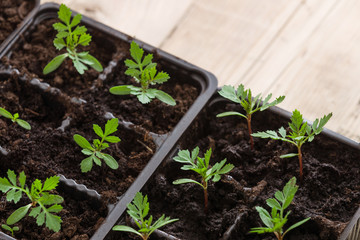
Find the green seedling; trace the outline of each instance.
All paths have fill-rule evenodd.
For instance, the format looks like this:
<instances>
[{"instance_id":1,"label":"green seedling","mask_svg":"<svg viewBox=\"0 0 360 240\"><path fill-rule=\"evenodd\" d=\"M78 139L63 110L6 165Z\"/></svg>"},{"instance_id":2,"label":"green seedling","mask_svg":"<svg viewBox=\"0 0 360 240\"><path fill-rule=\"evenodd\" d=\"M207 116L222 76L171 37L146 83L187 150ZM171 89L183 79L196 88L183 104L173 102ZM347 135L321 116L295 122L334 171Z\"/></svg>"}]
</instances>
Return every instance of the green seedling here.
<instances>
[{"instance_id":1,"label":"green seedling","mask_svg":"<svg viewBox=\"0 0 360 240\"><path fill-rule=\"evenodd\" d=\"M279 156L282 158L288 158L298 156L299 164L300 168L299 173L300 171L300 181L303 177L302 153L301 148L304 143L313 141L314 137L322 132L323 128L328 121L331 117L332 113L329 114L320 119L316 119L311 126L306 122L304 122L302 115L299 111L295 109L292 114L291 121L289 124L290 131L288 135L284 127L281 127L277 132L272 130L268 130L264 132L258 132L251 135L255 137L270 138L276 140L280 140L291 143L297 147L298 153L292 153Z\"/></svg>"},{"instance_id":2,"label":"green seedling","mask_svg":"<svg viewBox=\"0 0 360 240\"><path fill-rule=\"evenodd\" d=\"M35 218L38 226L42 226L45 222L46 227L56 232L60 231L62 219L52 213L58 213L62 210L62 206L58 204L63 203L63 198L61 196L49 193L53 190L55 190L59 182L59 176L53 176L46 179L43 184L38 178L32 183L30 189L25 185L26 179L26 174L22 171L17 178L16 174L12 170L8 170L7 174L8 178L0 178L0 191L6 194L6 201L17 203L22 198L23 192L31 202L28 204L15 210L6 220L6 225L12 225L18 222L23 218L24 218L31 208L29 216ZM15 230L14 226L13 230Z\"/></svg>"},{"instance_id":3,"label":"green seedling","mask_svg":"<svg viewBox=\"0 0 360 240\"><path fill-rule=\"evenodd\" d=\"M296 223L291 226L284 232L283 228L287 221L288 221L288 217L291 212L292 211L288 211L284 217L284 210L289 207L298 189L298 186L296 186L296 178L294 177L284 186L283 191L277 191L275 194L275 198L271 198L266 200L267 205L272 208L271 214L265 209L261 207L257 206L256 207L262 221L267 227L261 227L251 228L250 233L256 233L260 234L269 233L274 233L278 240L283 240L285 235L291 230L301 225L310 220L310 217Z\"/></svg>"},{"instance_id":4,"label":"green seedling","mask_svg":"<svg viewBox=\"0 0 360 240\"><path fill-rule=\"evenodd\" d=\"M272 106L274 106L280 103L284 100L285 96L281 96L277 98L273 101L269 103L269 101L272 95L271 92L263 101L260 93L252 99L252 94L250 89L245 90L243 84L240 84L235 92L235 87L226 85L222 87L222 88L218 93L225 98L230 100L236 103L240 103L240 104L245 111L247 115L237 112L233 111L220 113L215 117L236 116L244 117L247 121L248 129L250 140L251 149L254 150L254 141L253 141L251 124L252 114L258 111L263 111Z\"/></svg>"},{"instance_id":5,"label":"green seedling","mask_svg":"<svg viewBox=\"0 0 360 240\"><path fill-rule=\"evenodd\" d=\"M152 214L146 221L145 218L148 214L150 208L147 195L146 194L144 198L141 192L137 192L135 196L133 201L127 205L128 210L127 212L138 226L139 230L135 230L134 228L128 226L122 225L116 225L111 230L128 232L136 234L142 238L143 240L147 240L149 237L155 230L160 228L165 225L169 224L173 222L178 221L178 219L171 219L163 214L160 218L153 223L153 218Z\"/></svg>"},{"instance_id":6,"label":"green seedling","mask_svg":"<svg viewBox=\"0 0 360 240\"><path fill-rule=\"evenodd\" d=\"M0 107L0 115L9 119L13 122L16 123L23 128L27 130L31 130L31 127L29 123L24 120L20 119L19 120L19 115L20 114L16 113L13 115L9 112L3 108Z\"/></svg>"},{"instance_id":7,"label":"green seedling","mask_svg":"<svg viewBox=\"0 0 360 240\"><path fill-rule=\"evenodd\" d=\"M88 46L92 38L90 34L86 33L87 29L85 26L78 26L83 16L80 14L75 15L71 21L71 17L72 11L65 5L61 3L58 13L58 18L63 22L58 22L53 24L53 28L58 32L53 42L56 49L59 50L66 48L67 52L63 54L59 55L54 58L47 64L43 70L43 74L47 74L52 72L58 68L66 58L70 58L74 66L79 73L83 74L85 70L88 70L87 64L94 69L99 72L103 71L102 66L98 60L87 52L77 52L77 48L79 45L84 46Z\"/></svg>"},{"instance_id":8,"label":"green seedling","mask_svg":"<svg viewBox=\"0 0 360 240\"><path fill-rule=\"evenodd\" d=\"M199 151L199 147L195 147L197 148L193 149L191 155L188 150L181 150L176 157L173 157L174 161L179 162L185 164L180 168L183 170L191 170L197 173L201 176L201 182L196 181L192 179L179 179L173 182L173 184L195 183L199 185L203 188L204 192L204 209L207 213L208 203L208 194L207 190L208 186L208 181L211 180L215 183L221 179L221 175L225 174L231 171L235 166L231 164L226 164L226 158L221 161L222 162L217 163L211 168L209 164L212 151L211 148L205 153L204 158L198 157Z\"/></svg>"},{"instance_id":9,"label":"green seedling","mask_svg":"<svg viewBox=\"0 0 360 240\"><path fill-rule=\"evenodd\" d=\"M14 236L14 232L17 231L19 231L19 227L16 226L12 227L5 224L2 224L1 226L3 229L11 232L12 236Z\"/></svg>"},{"instance_id":10,"label":"green seedling","mask_svg":"<svg viewBox=\"0 0 360 240\"><path fill-rule=\"evenodd\" d=\"M149 88L150 85L161 84L167 81L170 77L165 71L157 72L156 68L157 64L152 62L153 56L152 54L148 54L143 59L144 50L140 48L138 44L133 41L130 48L130 53L133 60L129 59L125 59L125 64L128 68L125 72L125 74L134 78L137 83L140 83L141 87L137 87L132 85L125 85L117 86L110 88L110 93L117 95L130 95L128 94L136 95L139 101L143 104L149 103L152 99L156 98L165 103L172 106L176 105L175 100L171 96L164 92L160 90L152 88Z\"/></svg>"},{"instance_id":11,"label":"green seedling","mask_svg":"<svg viewBox=\"0 0 360 240\"><path fill-rule=\"evenodd\" d=\"M83 137L77 133L73 137L75 141L82 149L82 153L90 157L83 159L80 165L82 172L87 172L91 170L93 166L93 162L100 167L102 163L100 159L103 159L106 164L112 169L117 169L119 165L115 159L111 155L101 152L105 149L109 147L109 143L117 143L121 141L120 137L113 136L109 136L113 133L117 131L118 121L117 117L112 119L108 120L105 126L104 132L99 125L93 123L93 129L96 135L98 135L102 140L94 139L92 145Z\"/></svg>"}]
</instances>

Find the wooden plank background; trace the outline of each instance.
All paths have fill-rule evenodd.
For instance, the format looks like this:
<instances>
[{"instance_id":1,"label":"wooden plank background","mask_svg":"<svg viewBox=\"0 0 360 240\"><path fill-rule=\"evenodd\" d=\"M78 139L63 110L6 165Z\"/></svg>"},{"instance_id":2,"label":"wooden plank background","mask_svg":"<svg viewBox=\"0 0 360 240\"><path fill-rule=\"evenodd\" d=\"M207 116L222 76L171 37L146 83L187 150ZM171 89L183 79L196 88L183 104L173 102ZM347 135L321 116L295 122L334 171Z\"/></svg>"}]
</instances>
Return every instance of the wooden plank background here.
<instances>
[{"instance_id":1,"label":"wooden plank background","mask_svg":"<svg viewBox=\"0 0 360 240\"><path fill-rule=\"evenodd\" d=\"M278 106L289 111L299 109L307 120L313 120L333 111L333 116L326 127L357 141L360 142L360 58L360 1L355 0L196 0L64 0L54 0L59 3L63 2L73 9L93 18L123 32L149 43L211 72L217 76L220 86L225 84L236 85L242 83L256 93L273 93L273 96L286 95L285 101Z\"/></svg>"}]
</instances>

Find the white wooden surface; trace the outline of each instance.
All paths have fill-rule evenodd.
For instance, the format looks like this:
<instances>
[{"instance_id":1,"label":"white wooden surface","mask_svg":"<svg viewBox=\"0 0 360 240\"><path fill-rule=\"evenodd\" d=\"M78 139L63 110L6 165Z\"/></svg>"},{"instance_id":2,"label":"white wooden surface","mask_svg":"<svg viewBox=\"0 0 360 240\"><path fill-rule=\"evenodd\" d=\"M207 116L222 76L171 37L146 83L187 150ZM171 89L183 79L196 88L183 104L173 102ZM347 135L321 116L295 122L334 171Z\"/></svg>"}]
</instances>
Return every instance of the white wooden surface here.
<instances>
[{"instance_id":1,"label":"white wooden surface","mask_svg":"<svg viewBox=\"0 0 360 240\"><path fill-rule=\"evenodd\" d=\"M72 8L112 27L160 48L214 73L218 78L220 85L228 84L235 85L242 83L256 93L261 92L265 94L272 92L273 96L286 95L284 102L279 106L289 111L298 108L309 121L333 111L333 118L329 121L327 128L360 142L360 66L360 2L356 0L216 0L68 0L61 1L55 0L59 3L63 2Z\"/></svg>"}]
</instances>

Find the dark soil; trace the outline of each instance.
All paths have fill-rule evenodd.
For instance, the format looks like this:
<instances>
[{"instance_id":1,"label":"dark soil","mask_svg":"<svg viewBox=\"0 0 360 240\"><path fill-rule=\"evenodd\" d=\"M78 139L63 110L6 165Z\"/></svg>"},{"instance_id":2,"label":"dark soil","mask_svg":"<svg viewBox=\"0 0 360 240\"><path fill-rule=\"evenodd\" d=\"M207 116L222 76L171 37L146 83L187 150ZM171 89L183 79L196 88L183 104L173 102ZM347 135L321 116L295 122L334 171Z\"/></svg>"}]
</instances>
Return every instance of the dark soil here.
<instances>
[{"instance_id":1,"label":"dark soil","mask_svg":"<svg viewBox=\"0 0 360 240\"><path fill-rule=\"evenodd\" d=\"M209 108L192 126L180 143L182 149L192 149L197 145L204 151L211 147L213 151L212 159L213 164L225 158L236 166L229 175L222 178L219 183L211 185L209 196L210 208L207 217L203 212L203 192L200 186L194 184L178 185L172 185L173 180L187 176L188 172L180 170L180 165L173 163L169 166L163 167L143 191L148 194L151 208L150 213L157 217L164 213L168 216L181 220L163 228L167 232L181 239L244 239L248 240L275 239L273 234L247 234L251 227L263 226L254 206L261 206L271 211L266 204L266 199L273 197L276 190L281 190L291 177L299 175L297 158L280 159L280 155L297 151L289 144L278 141L255 138L255 152L250 149L246 120L239 117L215 118L216 114L226 111L241 111L238 105L230 104L225 101L220 101ZM321 134L315 137L314 141L303 145L304 182L298 183L299 189L292 204L287 210L292 210L285 228L307 217L311 217L310 221L287 234L287 239L292 240L336 240L359 206L360 200L360 181L358 177L360 173L360 155L359 151L329 138ZM276 130L282 126L286 127L288 120L269 111L254 113L252 125L254 132L268 130ZM233 223L236 216L240 216L231 233L224 234ZM189 175L194 179L200 180L195 176Z\"/></svg>"},{"instance_id":2,"label":"dark soil","mask_svg":"<svg viewBox=\"0 0 360 240\"><path fill-rule=\"evenodd\" d=\"M1 0L0 3L0 44L16 29L28 14L34 7L35 5L35 1L33 0Z\"/></svg>"},{"instance_id":3,"label":"dark soil","mask_svg":"<svg viewBox=\"0 0 360 240\"><path fill-rule=\"evenodd\" d=\"M37 226L35 218L27 216L19 222L16 226L19 226L20 230L15 233L15 238L21 240L37 240L42 239L61 240L88 240L95 232L105 218L108 212L107 207L100 202L93 199L83 193L74 194L74 189L71 189L60 184L54 194L58 194L64 198L64 202L62 204L63 210L58 214L62 220L61 229L59 232L55 233L44 226L40 227ZM29 201L24 198L17 203L17 204L6 202L5 196L1 198L0 211L0 223L4 224L9 215L17 209L29 203ZM30 184L34 179L27 179L27 183Z\"/></svg>"},{"instance_id":4,"label":"dark soil","mask_svg":"<svg viewBox=\"0 0 360 240\"><path fill-rule=\"evenodd\" d=\"M190 72L184 72L174 68L173 64L163 61L155 53L155 61L159 63L159 69L168 72L171 77L169 81L158 88L170 94L176 101L176 106L170 106L155 99L151 103L144 105L139 102L135 96L115 96L109 93L109 89L113 86L128 84L138 85L134 80L124 74L125 70L124 60L130 57L129 48L129 43L122 41L112 41L110 37L104 33L97 31L94 28L88 27L89 33L94 37L89 46L82 50L88 51L100 61L106 70L101 74L90 68L84 75L79 75L68 58L59 69L46 76L42 74L42 70L50 60L62 52L57 51L53 45L52 41L46 41L49 39L53 39L56 33L52 26L56 19L51 19L48 21L43 21L33 27L29 33L24 34L23 40L16 43L9 58L3 58L3 64L12 66L31 77L35 77L50 84L52 87L56 87L60 89L71 97L75 96L84 99L95 106L114 113L119 119L132 122L150 131L162 134L171 131L193 103L199 94L199 83L191 77ZM45 39L44 40L44 36L49 36ZM108 63L113 60L111 64Z\"/></svg>"}]
</instances>

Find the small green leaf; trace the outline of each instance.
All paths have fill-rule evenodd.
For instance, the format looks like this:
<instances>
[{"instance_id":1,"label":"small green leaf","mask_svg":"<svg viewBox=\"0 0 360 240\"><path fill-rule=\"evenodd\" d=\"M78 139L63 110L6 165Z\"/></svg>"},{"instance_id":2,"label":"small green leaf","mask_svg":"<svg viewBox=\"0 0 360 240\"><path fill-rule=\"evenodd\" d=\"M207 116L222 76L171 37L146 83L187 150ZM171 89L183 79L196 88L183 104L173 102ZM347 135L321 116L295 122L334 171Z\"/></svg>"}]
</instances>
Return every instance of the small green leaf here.
<instances>
[{"instance_id":1,"label":"small green leaf","mask_svg":"<svg viewBox=\"0 0 360 240\"><path fill-rule=\"evenodd\" d=\"M45 75L50 73L57 69L68 56L68 53L64 53L64 54L59 55L54 58L47 64L43 70L43 74Z\"/></svg>"},{"instance_id":2,"label":"small green leaf","mask_svg":"<svg viewBox=\"0 0 360 240\"><path fill-rule=\"evenodd\" d=\"M61 223L62 221L60 217L47 212L46 213L46 227L50 228L48 229L55 231L53 232L57 232L59 231L61 227Z\"/></svg>"},{"instance_id":3,"label":"small green leaf","mask_svg":"<svg viewBox=\"0 0 360 240\"><path fill-rule=\"evenodd\" d=\"M271 198L266 200L267 205L271 207L272 208L274 208L278 210L281 210L282 208L280 204L276 199Z\"/></svg>"},{"instance_id":4,"label":"small green leaf","mask_svg":"<svg viewBox=\"0 0 360 240\"><path fill-rule=\"evenodd\" d=\"M128 87L131 85L121 85L123 86L118 86L110 88L109 92L115 95L129 95L132 90Z\"/></svg>"},{"instance_id":5,"label":"small green leaf","mask_svg":"<svg viewBox=\"0 0 360 240\"><path fill-rule=\"evenodd\" d=\"M18 124L23 128L27 130L31 130L31 127L29 123L24 120L20 119L17 119L16 122Z\"/></svg>"},{"instance_id":6,"label":"small green leaf","mask_svg":"<svg viewBox=\"0 0 360 240\"><path fill-rule=\"evenodd\" d=\"M81 135L77 134L76 133L73 137L75 141L81 148L85 149L94 150L90 143L83 137Z\"/></svg>"},{"instance_id":7,"label":"small green leaf","mask_svg":"<svg viewBox=\"0 0 360 240\"><path fill-rule=\"evenodd\" d=\"M89 69L85 66L87 65L85 65L78 60L73 60L73 64L75 68L80 74L84 74L85 71Z\"/></svg>"},{"instance_id":8,"label":"small green leaf","mask_svg":"<svg viewBox=\"0 0 360 240\"><path fill-rule=\"evenodd\" d=\"M112 169L118 169L119 166L117 162L111 155L107 154L103 154L104 158L103 158L106 164Z\"/></svg>"},{"instance_id":9,"label":"small green leaf","mask_svg":"<svg viewBox=\"0 0 360 240\"><path fill-rule=\"evenodd\" d=\"M82 161L80 165L81 169L81 172L87 172L91 170L93 165L93 157L91 156L87 158L86 158L83 160Z\"/></svg>"},{"instance_id":10,"label":"small green leaf","mask_svg":"<svg viewBox=\"0 0 360 240\"><path fill-rule=\"evenodd\" d=\"M141 64L142 56L143 56L144 50L140 48L138 44L134 41L132 41L130 47L130 53L133 59L139 64Z\"/></svg>"},{"instance_id":11,"label":"small green leaf","mask_svg":"<svg viewBox=\"0 0 360 240\"><path fill-rule=\"evenodd\" d=\"M81 59L83 59L89 62L90 67L91 67L97 71L100 72L104 71L103 70L103 68L101 64L96 58L89 54L85 54L87 55L81 57Z\"/></svg>"},{"instance_id":12,"label":"small green leaf","mask_svg":"<svg viewBox=\"0 0 360 240\"><path fill-rule=\"evenodd\" d=\"M285 154L280 156L280 158L289 158L294 157L299 155L296 153L291 153L289 154Z\"/></svg>"},{"instance_id":13,"label":"small green leaf","mask_svg":"<svg viewBox=\"0 0 360 240\"><path fill-rule=\"evenodd\" d=\"M202 187L204 187L202 184L194 180L190 179L180 179L173 181L174 186L175 185L187 183L194 183L200 185Z\"/></svg>"},{"instance_id":14,"label":"small green leaf","mask_svg":"<svg viewBox=\"0 0 360 240\"><path fill-rule=\"evenodd\" d=\"M156 98L165 103L171 106L175 106L176 105L176 101L168 94L160 90L156 90L155 95Z\"/></svg>"},{"instance_id":15,"label":"small green leaf","mask_svg":"<svg viewBox=\"0 0 360 240\"><path fill-rule=\"evenodd\" d=\"M93 129L94 131L98 136L102 138L104 135L104 134L100 126L96 124L93 124Z\"/></svg>"},{"instance_id":16,"label":"small green leaf","mask_svg":"<svg viewBox=\"0 0 360 240\"><path fill-rule=\"evenodd\" d=\"M54 29L60 32L60 31L64 31L68 30L67 26L66 26L63 24L59 22L55 23L52 25Z\"/></svg>"},{"instance_id":17,"label":"small green leaf","mask_svg":"<svg viewBox=\"0 0 360 240\"><path fill-rule=\"evenodd\" d=\"M22 219L27 213L31 206L31 203L25 206L21 207L13 212L8 218L5 224L12 225L16 223Z\"/></svg>"},{"instance_id":18,"label":"small green leaf","mask_svg":"<svg viewBox=\"0 0 360 240\"><path fill-rule=\"evenodd\" d=\"M48 191L56 189L57 186L59 182L59 178L61 177L58 176L54 176L47 178L44 183L42 190L44 191Z\"/></svg>"},{"instance_id":19,"label":"small green leaf","mask_svg":"<svg viewBox=\"0 0 360 240\"><path fill-rule=\"evenodd\" d=\"M240 116L247 119L248 118L244 115L238 112L235 112L232 111L228 112L224 112L216 115L216 117L220 117L233 116Z\"/></svg>"},{"instance_id":20,"label":"small green leaf","mask_svg":"<svg viewBox=\"0 0 360 240\"><path fill-rule=\"evenodd\" d=\"M9 112L3 108L0 107L0 115L1 115L7 118L12 119L13 117L13 115Z\"/></svg>"},{"instance_id":21,"label":"small green leaf","mask_svg":"<svg viewBox=\"0 0 360 240\"><path fill-rule=\"evenodd\" d=\"M16 186L17 185L16 176L15 172L9 169L7 172L8 178L12 184L14 186Z\"/></svg>"},{"instance_id":22,"label":"small green leaf","mask_svg":"<svg viewBox=\"0 0 360 240\"><path fill-rule=\"evenodd\" d=\"M62 21L67 25L71 24L70 23L71 13L72 13L70 9L71 8L68 8L65 4L61 4L59 8L58 14L58 18Z\"/></svg>"},{"instance_id":23,"label":"small green leaf","mask_svg":"<svg viewBox=\"0 0 360 240\"><path fill-rule=\"evenodd\" d=\"M310 217L309 217L305 219L296 223L289 227L283 235L283 237L286 233L295 228L298 227L306 222L312 218Z\"/></svg>"},{"instance_id":24,"label":"small green leaf","mask_svg":"<svg viewBox=\"0 0 360 240\"><path fill-rule=\"evenodd\" d=\"M118 124L118 120L117 118L113 118L109 120L108 120L105 126L105 131L104 135L107 136L117 131Z\"/></svg>"},{"instance_id":25,"label":"small green leaf","mask_svg":"<svg viewBox=\"0 0 360 240\"><path fill-rule=\"evenodd\" d=\"M94 152L88 149L83 149L81 152L85 155L92 155Z\"/></svg>"},{"instance_id":26,"label":"small green leaf","mask_svg":"<svg viewBox=\"0 0 360 240\"><path fill-rule=\"evenodd\" d=\"M122 140L118 137L114 136L109 136L105 138L105 141L112 143L116 143L121 141Z\"/></svg>"},{"instance_id":27,"label":"small green leaf","mask_svg":"<svg viewBox=\"0 0 360 240\"><path fill-rule=\"evenodd\" d=\"M133 233L139 235L141 238L142 236L143 235L134 229L130 227L122 225L117 225L113 227L112 230L117 231L121 231Z\"/></svg>"},{"instance_id":28,"label":"small green leaf","mask_svg":"<svg viewBox=\"0 0 360 240\"><path fill-rule=\"evenodd\" d=\"M73 18L71 22L70 27L73 27L79 24L82 18L82 15L80 14L76 14Z\"/></svg>"},{"instance_id":29,"label":"small green leaf","mask_svg":"<svg viewBox=\"0 0 360 240\"><path fill-rule=\"evenodd\" d=\"M137 96L138 100L143 104L146 104L150 102L151 100L148 95L144 92L142 92L138 95Z\"/></svg>"},{"instance_id":30,"label":"small green leaf","mask_svg":"<svg viewBox=\"0 0 360 240\"><path fill-rule=\"evenodd\" d=\"M217 92L223 97L237 103L240 103L241 101L237 95L236 96L235 90L233 86L226 85L222 87L220 91Z\"/></svg>"}]
</instances>

